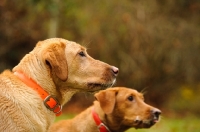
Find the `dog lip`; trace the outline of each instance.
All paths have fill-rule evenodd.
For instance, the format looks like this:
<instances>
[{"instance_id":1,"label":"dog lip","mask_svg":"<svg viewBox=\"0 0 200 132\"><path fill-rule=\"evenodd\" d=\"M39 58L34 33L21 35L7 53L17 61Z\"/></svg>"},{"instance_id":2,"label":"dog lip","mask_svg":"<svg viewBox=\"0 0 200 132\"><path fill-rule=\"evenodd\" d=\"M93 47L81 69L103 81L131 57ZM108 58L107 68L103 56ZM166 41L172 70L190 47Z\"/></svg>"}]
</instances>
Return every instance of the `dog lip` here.
<instances>
[{"instance_id":1,"label":"dog lip","mask_svg":"<svg viewBox=\"0 0 200 132\"><path fill-rule=\"evenodd\" d=\"M137 122L133 121L136 123L138 124L134 127L137 129L144 128L149 128L158 122L158 120L157 119L153 119L148 121L138 120Z\"/></svg>"},{"instance_id":2,"label":"dog lip","mask_svg":"<svg viewBox=\"0 0 200 132\"><path fill-rule=\"evenodd\" d=\"M92 90L97 89L105 89L112 86L113 84L114 83L109 84L99 83L88 83L87 86L88 84L88 88Z\"/></svg>"},{"instance_id":3,"label":"dog lip","mask_svg":"<svg viewBox=\"0 0 200 132\"><path fill-rule=\"evenodd\" d=\"M112 87L114 85L115 81L108 83L93 82L91 82L87 83L88 88L87 91L90 92L90 91L93 92L106 89L107 88Z\"/></svg>"},{"instance_id":4,"label":"dog lip","mask_svg":"<svg viewBox=\"0 0 200 132\"><path fill-rule=\"evenodd\" d=\"M160 120L158 118L154 118L152 121L156 123Z\"/></svg>"},{"instance_id":5,"label":"dog lip","mask_svg":"<svg viewBox=\"0 0 200 132\"><path fill-rule=\"evenodd\" d=\"M156 124L157 120L151 120L148 122L144 122L143 125L144 123L144 128L149 128L155 124Z\"/></svg>"},{"instance_id":6,"label":"dog lip","mask_svg":"<svg viewBox=\"0 0 200 132\"><path fill-rule=\"evenodd\" d=\"M101 90L104 90L109 87L113 85L114 84L109 84L97 83L93 83L89 82L91 83L87 83L87 88L82 89L84 88L76 88L78 87L74 88L72 89L74 89L87 92L93 93L97 92Z\"/></svg>"}]
</instances>

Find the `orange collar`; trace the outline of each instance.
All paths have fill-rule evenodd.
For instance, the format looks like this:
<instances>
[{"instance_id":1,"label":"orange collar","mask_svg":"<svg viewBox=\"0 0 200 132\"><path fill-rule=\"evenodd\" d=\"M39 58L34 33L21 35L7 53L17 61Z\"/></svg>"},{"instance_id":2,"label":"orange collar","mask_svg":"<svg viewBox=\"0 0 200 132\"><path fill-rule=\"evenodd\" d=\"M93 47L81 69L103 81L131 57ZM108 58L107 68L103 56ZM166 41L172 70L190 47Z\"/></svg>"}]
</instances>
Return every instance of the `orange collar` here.
<instances>
[{"instance_id":1,"label":"orange collar","mask_svg":"<svg viewBox=\"0 0 200 132\"><path fill-rule=\"evenodd\" d=\"M110 132L109 128L102 122L98 115L95 111L93 107L92 112L92 116L99 130L99 132Z\"/></svg>"},{"instance_id":2,"label":"orange collar","mask_svg":"<svg viewBox=\"0 0 200 132\"><path fill-rule=\"evenodd\" d=\"M23 82L28 86L37 91L39 95L40 95L44 102L44 104L49 110L53 111L56 115L57 116L61 115L62 111L62 105L60 105L60 104L56 98L51 95L50 95L41 87L33 80L30 78L29 78L21 72L17 71L13 73L15 74L13 75L15 75Z\"/></svg>"}]
</instances>

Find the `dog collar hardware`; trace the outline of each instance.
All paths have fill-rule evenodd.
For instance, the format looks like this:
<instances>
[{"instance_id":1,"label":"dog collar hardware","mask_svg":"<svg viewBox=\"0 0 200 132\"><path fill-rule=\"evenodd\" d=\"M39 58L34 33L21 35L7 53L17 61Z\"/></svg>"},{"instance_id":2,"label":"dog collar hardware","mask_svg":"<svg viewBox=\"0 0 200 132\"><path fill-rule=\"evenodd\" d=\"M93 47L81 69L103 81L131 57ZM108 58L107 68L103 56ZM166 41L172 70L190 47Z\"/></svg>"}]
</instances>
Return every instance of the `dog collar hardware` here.
<instances>
[{"instance_id":1,"label":"dog collar hardware","mask_svg":"<svg viewBox=\"0 0 200 132\"><path fill-rule=\"evenodd\" d=\"M44 104L49 110L53 111L56 115L57 116L59 116L62 112L62 105L59 104L57 99L51 95L48 95L44 100Z\"/></svg>"},{"instance_id":2,"label":"dog collar hardware","mask_svg":"<svg viewBox=\"0 0 200 132\"><path fill-rule=\"evenodd\" d=\"M95 122L98 127L99 132L110 132L109 128L101 121L98 115L94 110L94 107L92 110L92 115Z\"/></svg>"},{"instance_id":3,"label":"dog collar hardware","mask_svg":"<svg viewBox=\"0 0 200 132\"><path fill-rule=\"evenodd\" d=\"M14 71L14 75L16 76L23 82L28 86L35 90L36 90L43 100L44 104L49 110L54 112L56 115L57 116L61 115L62 111L62 105L60 105L59 101L54 97L51 95L50 95L40 86L33 80L30 78L29 78L26 76L21 72L16 71L15 73Z\"/></svg>"}]
</instances>

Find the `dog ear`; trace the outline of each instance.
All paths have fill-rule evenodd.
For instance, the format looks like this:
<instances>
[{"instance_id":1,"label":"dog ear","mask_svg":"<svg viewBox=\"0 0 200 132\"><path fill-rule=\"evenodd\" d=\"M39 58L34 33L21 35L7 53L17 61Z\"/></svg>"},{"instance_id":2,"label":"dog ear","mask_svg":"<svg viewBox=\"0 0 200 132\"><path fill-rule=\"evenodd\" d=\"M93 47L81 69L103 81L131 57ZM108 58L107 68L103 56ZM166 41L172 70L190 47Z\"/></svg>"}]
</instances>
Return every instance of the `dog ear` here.
<instances>
[{"instance_id":1,"label":"dog ear","mask_svg":"<svg viewBox=\"0 0 200 132\"><path fill-rule=\"evenodd\" d=\"M59 43L61 44L53 44L47 48L44 52L44 58L46 62L51 68L52 72L54 72L58 78L59 78L63 81L66 81L68 77L68 68L65 52L65 44L61 42Z\"/></svg>"},{"instance_id":2,"label":"dog ear","mask_svg":"<svg viewBox=\"0 0 200 132\"><path fill-rule=\"evenodd\" d=\"M107 114L108 114L112 113L115 106L116 99L115 95L116 97L116 91L114 90L105 90L101 91L97 93L94 95L97 100L97 102L98 100L103 111Z\"/></svg>"}]
</instances>

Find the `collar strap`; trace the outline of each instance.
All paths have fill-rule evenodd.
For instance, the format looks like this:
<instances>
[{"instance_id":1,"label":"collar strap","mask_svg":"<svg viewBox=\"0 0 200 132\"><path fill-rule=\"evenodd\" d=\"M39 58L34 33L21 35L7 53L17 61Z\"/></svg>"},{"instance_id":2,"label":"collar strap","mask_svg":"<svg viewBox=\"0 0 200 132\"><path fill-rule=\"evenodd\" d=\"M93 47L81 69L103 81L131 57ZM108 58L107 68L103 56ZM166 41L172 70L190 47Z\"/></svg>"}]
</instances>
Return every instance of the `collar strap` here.
<instances>
[{"instance_id":1,"label":"collar strap","mask_svg":"<svg viewBox=\"0 0 200 132\"><path fill-rule=\"evenodd\" d=\"M92 115L95 122L99 130L99 132L110 132L110 131L106 125L101 121L98 115L95 111L93 107L92 111Z\"/></svg>"},{"instance_id":2,"label":"collar strap","mask_svg":"<svg viewBox=\"0 0 200 132\"><path fill-rule=\"evenodd\" d=\"M33 90L37 91L40 96L43 100L44 104L49 110L53 111L56 115L57 116L61 115L62 111L62 105L60 105L60 104L56 98L51 95L50 95L40 86L33 80L30 78L29 78L21 72L16 71L15 73L14 71L14 75L16 76L23 82L28 86L32 88Z\"/></svg>"}]
</instances>

